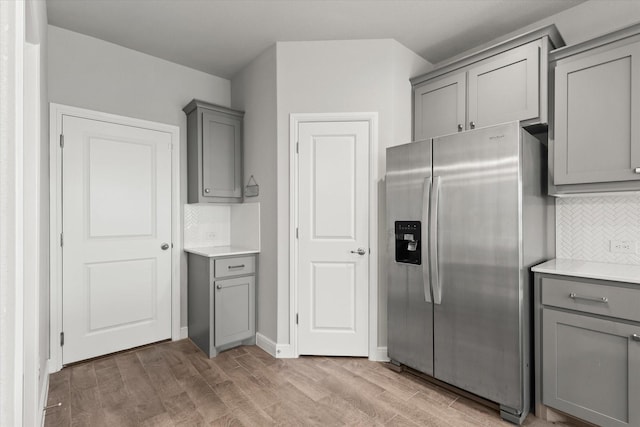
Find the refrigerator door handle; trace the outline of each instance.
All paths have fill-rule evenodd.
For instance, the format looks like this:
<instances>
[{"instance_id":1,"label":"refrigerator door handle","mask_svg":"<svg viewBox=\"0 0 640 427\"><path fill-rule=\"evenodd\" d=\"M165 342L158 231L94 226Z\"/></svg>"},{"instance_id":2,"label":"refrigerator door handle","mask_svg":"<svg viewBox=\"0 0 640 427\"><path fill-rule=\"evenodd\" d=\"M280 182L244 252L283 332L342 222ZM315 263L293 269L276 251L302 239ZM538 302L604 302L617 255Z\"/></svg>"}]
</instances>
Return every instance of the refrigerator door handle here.
<instances>
[{"instance_id":1,"label":"refrigerator door handle","mask_svg":"<svg viewBox=\"0 0 640 427\"><path fill-rule=\"evenodd\" d=\"M428 228L427 226L429 218L429 206L432 183L432 177L428 177L424 179L423 185L422 206L422 222L421 235L423 260L422 261L422 271L425 301L431 304L432 300L431 295L430 272L428 259L424 256L429 248L427 248L428 242Z\"/></svg>"},{"instance_id":2,"label":"refrigerator door handle","mask_svg":"<svg viewBox=\"0 0 640 427\"><path fill-rule=\"evenodd\" d=\"M442 298L442 291L439 279L438 254L438 210L441 176L434 176L430 197L430 201L429 236L429 261L431 273L431 280L433 292L433 300L434 304L441 304Z\"/></svg>"}]
</instances>

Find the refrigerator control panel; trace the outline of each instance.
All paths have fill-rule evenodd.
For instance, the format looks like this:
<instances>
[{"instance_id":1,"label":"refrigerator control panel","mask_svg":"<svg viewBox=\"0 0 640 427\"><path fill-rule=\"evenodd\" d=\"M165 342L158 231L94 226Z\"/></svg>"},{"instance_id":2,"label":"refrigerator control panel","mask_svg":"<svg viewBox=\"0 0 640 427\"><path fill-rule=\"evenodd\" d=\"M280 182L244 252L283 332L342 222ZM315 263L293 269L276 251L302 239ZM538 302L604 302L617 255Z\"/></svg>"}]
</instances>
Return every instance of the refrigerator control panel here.
<instances>
[{"instance_id":1,"label":"refrigerator control panel","mask_svg":"<svg viewBox=\"0 0 640 427\"><path fill-rule=\"evenodd\" d=\"M395 221L395 261L399 263L403 263L420 265L422 260L421 249L421 221Z\"/></svg>"}]
</instances>

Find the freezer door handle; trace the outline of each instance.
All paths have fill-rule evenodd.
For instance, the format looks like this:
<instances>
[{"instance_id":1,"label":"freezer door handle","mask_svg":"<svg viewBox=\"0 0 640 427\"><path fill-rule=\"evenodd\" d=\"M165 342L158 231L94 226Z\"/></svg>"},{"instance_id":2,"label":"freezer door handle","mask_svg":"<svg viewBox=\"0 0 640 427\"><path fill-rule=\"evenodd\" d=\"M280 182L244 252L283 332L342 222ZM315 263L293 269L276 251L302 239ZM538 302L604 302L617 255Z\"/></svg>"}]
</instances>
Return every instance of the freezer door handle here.
<instances>
[{"instance_id":1,"label":"freezer door handle","mask_svg":"<svg viewBox=\"0 0 640 427\"><path fill-rule=\"evenodd\" d=\"M422 261L422 271L425 301L431 303L432 301L431 296L431 292L429 262L424 256L427 252L428 232L427 227L429 216L429 206L432 183L432 177L426 177L423 182L422 213L422 219L421 235L423 260Z\"/></svg>"},{"instance_id":2,"label":"freezer door handle","mask_svg":"<svg viewBox=\"0 0 640 427\"><path fill-rule=\"evenodd\" d=\"M430 201L429 236L429 261L431 273L431 280L433 292L433 300L434 304L441 304L442 298L442 291L439 279L438 254L438 210L441 176L434 176L430 197Z\"/></svg>"}]
</instances>

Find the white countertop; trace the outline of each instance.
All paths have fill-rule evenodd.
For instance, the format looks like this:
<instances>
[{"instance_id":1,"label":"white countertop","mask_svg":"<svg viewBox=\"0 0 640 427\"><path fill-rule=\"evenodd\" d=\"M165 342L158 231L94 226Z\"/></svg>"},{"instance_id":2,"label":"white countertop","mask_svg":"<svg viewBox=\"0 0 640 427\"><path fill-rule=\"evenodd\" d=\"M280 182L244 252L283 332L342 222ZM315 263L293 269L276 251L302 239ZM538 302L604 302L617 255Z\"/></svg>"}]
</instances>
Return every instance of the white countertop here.
<instances>
[{"instance_id":1,"label":"white countertop","mask_svg":"<svg viewBox=\"0 0 640 427\"><path fill-rule=\"evenodd\" d=\"M640 284L640 265L619 264L563 259L554 259L532 267L532 271L542 273L588 278L617 281Z\"/></svg>"},{"instance_id":2,"label":"white countertop","mask_svg":"<svg viewBox=\"0 0 640 427\"><path fill-rule=\"evenodd\" d=\"M225 256L238 255L259 253L260 251L256 249L249 248L237 246L209 246L205 247L184 248L184 251L190 253L206 257L214 257Z\"/></svg>"}]
</instances>

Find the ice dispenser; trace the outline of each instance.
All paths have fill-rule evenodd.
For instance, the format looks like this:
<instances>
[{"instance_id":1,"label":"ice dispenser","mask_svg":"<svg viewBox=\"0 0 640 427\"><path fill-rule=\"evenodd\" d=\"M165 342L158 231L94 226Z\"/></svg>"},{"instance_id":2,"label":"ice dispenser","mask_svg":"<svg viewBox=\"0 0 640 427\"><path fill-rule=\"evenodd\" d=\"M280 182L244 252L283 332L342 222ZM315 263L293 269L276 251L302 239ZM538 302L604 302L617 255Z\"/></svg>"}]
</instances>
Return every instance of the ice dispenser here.
<instances>
[{"instance_id":1,"label":"ice dispenser","mask_svg":"<svg viewBox=\"0 0 640 427\"><path fill-rule=\"evenodd\" d=\"M395 261L401 263L416 264L420 265L422 260L421 251L421 243L420 239L421 235L421 221L395 221Z\"/></svg>"}]
</instances>

